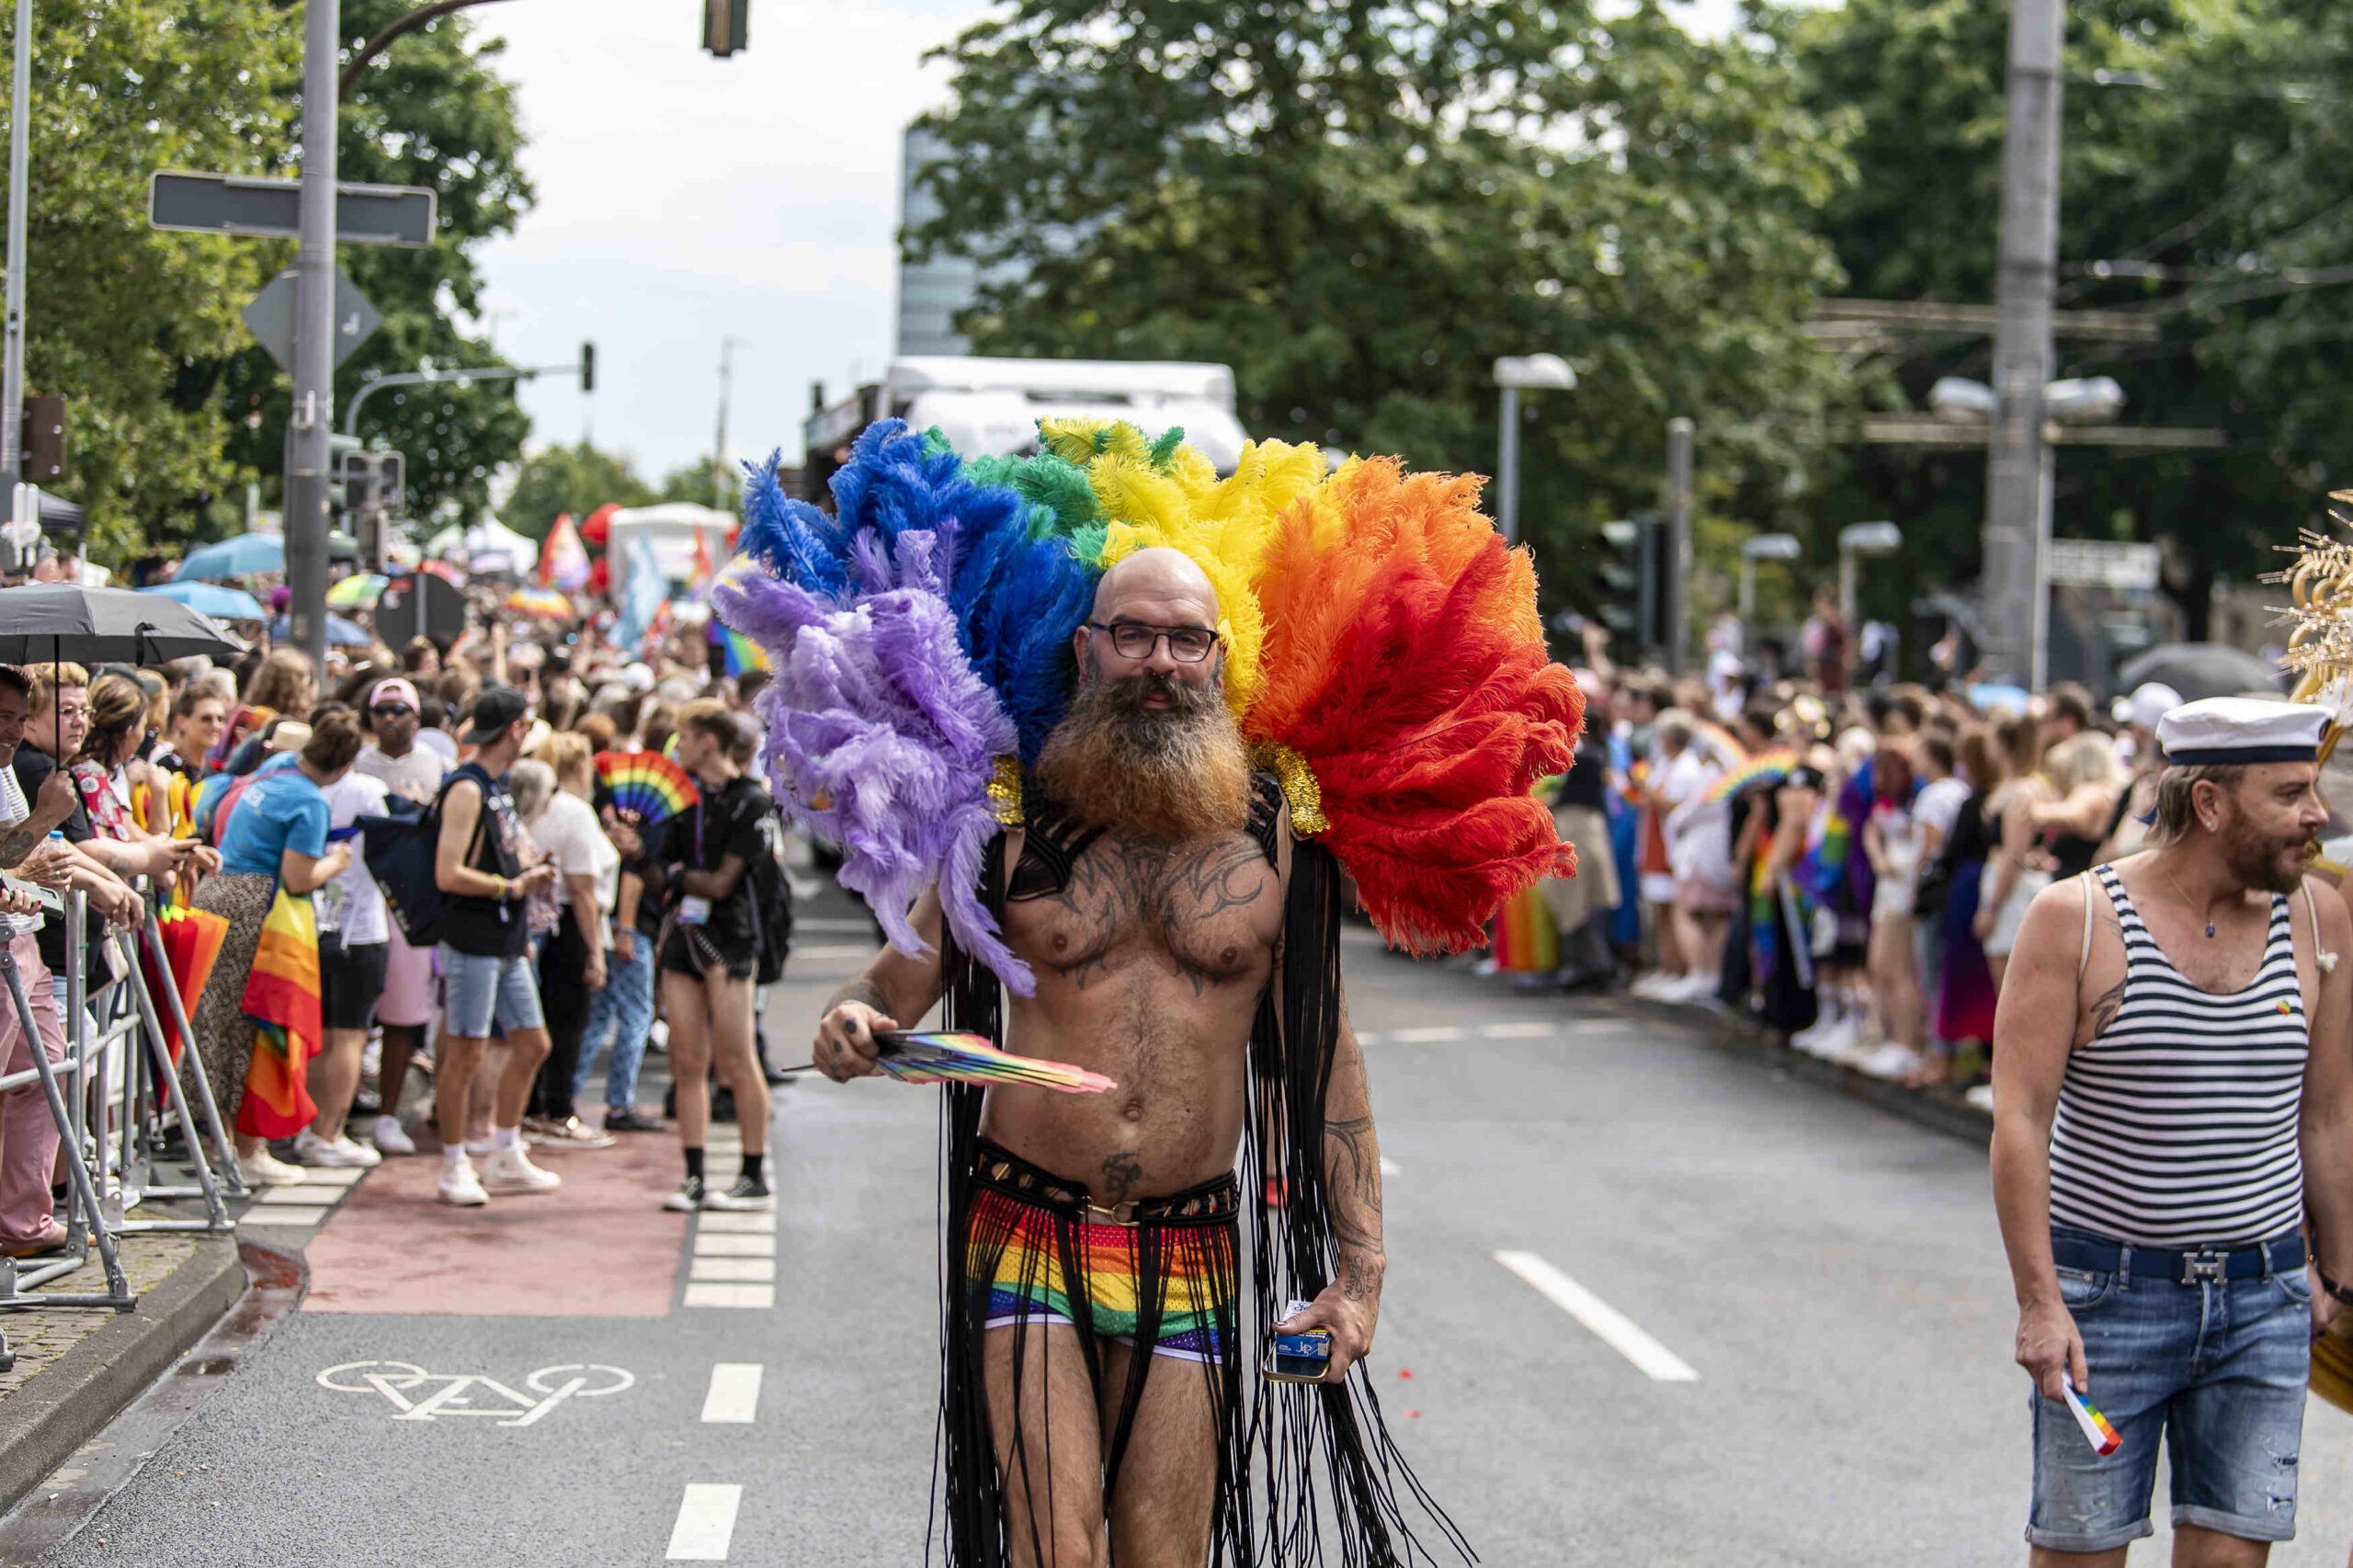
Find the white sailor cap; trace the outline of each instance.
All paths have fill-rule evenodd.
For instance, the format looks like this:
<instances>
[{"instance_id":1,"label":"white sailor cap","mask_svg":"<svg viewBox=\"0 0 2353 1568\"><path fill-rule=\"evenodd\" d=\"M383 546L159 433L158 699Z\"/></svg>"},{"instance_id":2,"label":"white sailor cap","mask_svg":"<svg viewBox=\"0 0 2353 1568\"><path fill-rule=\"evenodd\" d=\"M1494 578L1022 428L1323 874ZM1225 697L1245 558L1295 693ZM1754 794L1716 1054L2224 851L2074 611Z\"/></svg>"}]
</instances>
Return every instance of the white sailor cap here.
<instances>
[{"instance_id":1,"label":"white sailor cap","mask_svg":"<svg viewBox=\"0 0 2353 1568\"><path fill-rule=\"evenodd\" d=\"M2315 760L2328 714L2317 707L2272 699L2240 698L2210 698L2188 703L2168 711L2156 725L2157 739L2168 767L2233 766L2260 763Z\"/></svg>"}]
</instances>

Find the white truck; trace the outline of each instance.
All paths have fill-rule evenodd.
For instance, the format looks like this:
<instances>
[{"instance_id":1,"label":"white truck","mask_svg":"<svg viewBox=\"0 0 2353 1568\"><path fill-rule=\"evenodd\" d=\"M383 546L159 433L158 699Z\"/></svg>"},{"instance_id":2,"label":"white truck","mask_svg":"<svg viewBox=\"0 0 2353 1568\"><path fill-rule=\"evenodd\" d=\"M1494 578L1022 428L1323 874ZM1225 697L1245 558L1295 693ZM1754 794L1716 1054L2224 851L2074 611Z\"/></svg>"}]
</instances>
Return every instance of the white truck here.
<instances>
[{"instance_id":1,"label":"white truck","mask_svg":"<svg viewBox=\"0 0 2353 1568\"><path fill-rule=\"evenodd\" d=\"M851 397L827 407L820 389L804 428L803 497L819 502L858 433L880 417L900 417L918 432L937 426L963 456L1029 455L1038 449L1036 422L1044 417L1095 416L1124 420L1155 436L1176 426L1223 472L1233 472L1247 437L1236 417L1233 371L1219 364L926 357L892 359L881 381L862 387Z\"/></svg>"}]
</instances>

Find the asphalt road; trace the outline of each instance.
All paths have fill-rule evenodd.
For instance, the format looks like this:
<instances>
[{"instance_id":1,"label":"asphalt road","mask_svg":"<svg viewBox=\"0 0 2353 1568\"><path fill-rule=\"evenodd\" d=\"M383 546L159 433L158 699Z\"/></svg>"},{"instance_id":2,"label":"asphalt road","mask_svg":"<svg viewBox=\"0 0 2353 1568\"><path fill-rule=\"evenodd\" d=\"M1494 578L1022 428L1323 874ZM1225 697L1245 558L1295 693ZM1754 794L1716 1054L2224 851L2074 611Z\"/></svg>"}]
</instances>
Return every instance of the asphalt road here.
<instances>
[{"instance_id":1,"label":"asphalt road","mask_svg":"<svg viewBox=\"0 0 2353 1568\"><path fill-rule=\"evenodd\" d=\"M1526 998L1456 967L1406 964L1358 932L1348 949L1352 1014L1365 1031L1388 1177L1389 1279L1374 1369L1392 1429L1489 1564L2004 1564L2023 1562L2028 1383L2007 1358L2013 1314L1978 1150L1710 1050L1681 1027L1611 1006ZM305 1310L288 1317L76 1537L43 1561L63 1567L249 1564L912 1563L923 1551L937 1371L934 1267L936 1095L879 1081L843 1088L813 1080L779 1093L776 1133L782 1207L772 1236L656 1216L667 1141L646 1143L642 1219L632 1190L598 1225L603 1245L536 1253L557 1222L511 1202L488 1252L449 1214L449 1244L366 1187L318 1233L347 1290L381 1290L415 1311ZM2273 1561L2337 1568L2353 1540L2353 1420L2316 1403L2306 1422L2302 1539ZM781 1059L865 948L847 927L811 931L769 1016ZM490 1301L404 1288L419 1272L505 1249L527 1260ZM2135 1559L2162 1562L2164 1527ZM757 1280L772 1250L771 1301Z\"/></svg>"}]
</instances>

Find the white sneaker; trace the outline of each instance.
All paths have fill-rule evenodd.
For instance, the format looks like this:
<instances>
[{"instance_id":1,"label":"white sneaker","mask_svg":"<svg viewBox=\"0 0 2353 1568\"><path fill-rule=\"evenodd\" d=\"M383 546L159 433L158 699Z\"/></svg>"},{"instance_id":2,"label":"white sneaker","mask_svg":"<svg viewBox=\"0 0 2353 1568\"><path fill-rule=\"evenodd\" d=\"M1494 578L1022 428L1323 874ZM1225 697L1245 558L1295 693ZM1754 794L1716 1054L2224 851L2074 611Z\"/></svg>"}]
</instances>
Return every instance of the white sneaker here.
<instances>
[{"instance_id":1,"label":"white sneaker","mask_svg":"<svg viewBox=\"0 0 2353 1568\"><path fill-rule=\"evenodd\" d=\"M1825 1061L1843 1062L1855 1044L1859 1026L1852 1015L1841 1013L1833 1022L1830 1027L1814 1035L1804 1048L1809 1053Z\"/></svg>"},{"instance_id":2,"label":"white sneaker","mask_svg":"<svg viewBox=\"0 0 2353 1568\"><path fill-rule=\"evenodd\" d=\"M1661 1000L1681 1005L1696 1004L1713 994L1720 983L1719 977L1695 971L1675 979L1668 987L1662 988Z\"/></svg>"},{"instance_id":3,"label":"white sneaker","mask_svg":"<svg viewBox=\"0 0 2353 1568\"><path fill-rule=\"evenodd\" d=\"M385 1114L376 1119L371 1134L371 1141L378 1151L386 1155L407 1156L416 1154L416 1147L396 1115Z\"/></svg>"},{"instance_id":4,"label":"white sneaker","mask_svg":"<svg viewBox=\"0 0 2353 1568\"><path fill-rule=\"evenodd\" d=\"M1636 981L1628 988L1630 994L1640 999L1654 1001L1663 1000L1667 991L1680 981L1681 977L1660 971L1650 971Z\"/></svg>"},{"instance_id":5,"label":"white sneaker","mask_svg":"<svg viewBox=\"0 0 2353 1568\"><path fill-rule=\"evenodd\" d=\"M535 1166L523 1150L499 1150L492 1153L485 1163L483 1176L483 1187L489 1192L506 1194L550 1193L562 1186L561 1176Z\"/></svg>"},{"instance_id":6,"label":"white sneaker","mask_svg":"<svg viewBox=\"0 0 2353 1568\"><path fill-rule=\"evenodd\" d=\"M304 1128L298 1132L293 1152L295 1163L301 1165L340 1168L371 1168L381 1161L381 1154L361 1148L345 1134L331 1142L319 1138L312 1129Z\"/></svg>"},{"instance_id":7,"label":"white sneaker","mask_svg":"<svg viewBox=\"0 0 2353 1568\"><path fill-rule=\"evenodd\" d=\"M437 1188L437 1202L460 1207L473 1207L486 1205L487 1195L470 1161L461 1160L454 1162L445 1161Z\"/></svg>"},{"instance_id":8,"label":"white sneaker","mask_svg":"<svg viewBox=\"0 0 2353 1568\"><path fill-rule=\"evenodd\" d=\"M277 1160L266 1147L252 1155L238 1154L237 1163L240 1178L248 1187L291 1186L303 1184L307 1177L299 1166Z\"/></svg>"},{"instance_id":9,"label":"white sneaker","mask_svg":"<svg viewBox=\"0 0 2353 1568\"><path fill-rule=\"evenodd\" d=\"M1963 1097L1967 1104L1990 1114L1994 1108L1994 1092L1990 1083L1972 1086L1966 1091Z\"/></svg>"},{"instance_id":10,"label":"white sneaker","mask_svg":"<svg viewBox=\"0 0 2353 1568\"><path fill-rule=\"evenodd\" d=\"M1879 1046L1867 1054L1858 1064L1860 1070L1870 1076L1883 1080L1900 1082L1919 1067L1920 1058L1917 1053L1899 1042L1890 1041Z\"/></svg>"}]
</instances>

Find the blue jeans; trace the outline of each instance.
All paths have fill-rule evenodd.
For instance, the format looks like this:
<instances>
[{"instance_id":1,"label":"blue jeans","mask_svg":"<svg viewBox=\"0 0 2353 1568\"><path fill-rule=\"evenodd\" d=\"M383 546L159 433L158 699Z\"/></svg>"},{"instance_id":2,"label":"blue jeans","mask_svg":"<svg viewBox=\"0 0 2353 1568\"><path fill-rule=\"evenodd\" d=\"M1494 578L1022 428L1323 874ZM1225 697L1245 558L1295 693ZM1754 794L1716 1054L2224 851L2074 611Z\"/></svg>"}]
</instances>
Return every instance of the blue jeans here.
<instances>
[{"instance_id":1,"label":"blue jeans","mask_svg":"<svg viewBox=\"0 0 2353 1568\"><path fill-rule=\"evenodd\" d=\"M2065 1406L2030 1392L2034 1447L2033 1495L2027 1540L2052 1551L2101 1552L2154 1533L2149 1516L2161 1435L2168 1450L2172 1521L2255 1541L2293 1539L2301 1430L2309 1371L2311 1293L2302 1269L2185 1286L2165 1278L2062 1268L2060 1289L2083 1338L2091 1383L2088 1397L2122 1438L2118 1451L2102 1459L2087 1443ZM2086 1234L2054 1226L2060 1235Z\"/></svg>"},{"instance_id":2,"label":"blue jeans","mask_svg":"<svg viewBox=\"0 0 2353 1568\"><path fill-rule=\"evenodd\" d=\"M501 1034L544 1028L544 1019L531 959L528 952L512 958L460 954L445 942L438 947L444 981L444 1027L450 1035L469 1039L488 1039L494 1021Z\"/></svg>"},{"instance_id":3,"label":"blue jeans","mask_svg":"<svg viewBox=\"0 0 2353 1568\"><path fill-rule=\"evenodd\" d=\"M633 1103L637 1078L654 1016L654 960L653 940L641 932L634 934L631 957L624 961L617 948L608 951L607 985L593 994L573 1089L574 1099L585 1094L594 1061L608 1031L614 1034L605 1101L609 1109L624 1108Z\"/></svg>"}]
</instances>

